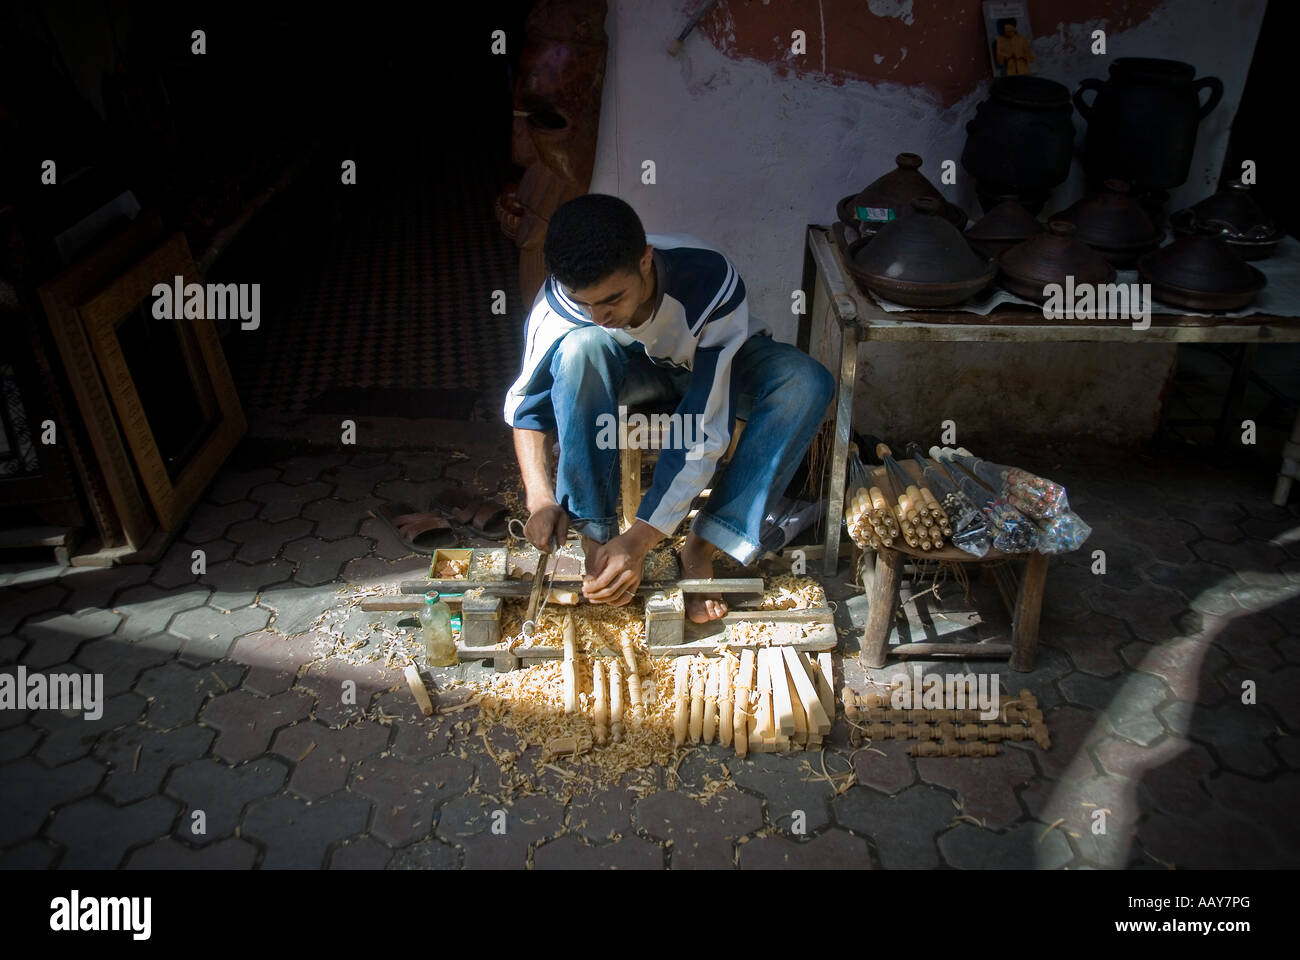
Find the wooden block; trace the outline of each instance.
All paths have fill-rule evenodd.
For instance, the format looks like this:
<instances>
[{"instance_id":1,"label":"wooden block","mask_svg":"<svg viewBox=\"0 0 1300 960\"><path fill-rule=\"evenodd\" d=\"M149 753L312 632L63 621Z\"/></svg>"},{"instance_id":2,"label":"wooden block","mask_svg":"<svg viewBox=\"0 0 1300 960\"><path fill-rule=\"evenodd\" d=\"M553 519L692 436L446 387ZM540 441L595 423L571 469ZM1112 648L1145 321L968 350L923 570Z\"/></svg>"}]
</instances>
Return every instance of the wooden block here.
<instances>
[{"instance_id":1,"label":"wooden block","mask_svg":"<svg viewBox=\"0 0 1300 960\"><path fill-rule=\"evenodd\" d=\"M760 739L766 742L775 740L775 731L773 719L773 704L771 680L768 670L768 658L764 656L764 649L759 648L757 662L757 687L759 695L756 711L756 722L752 732Z\"/></svg>"},{"instance_id":2,"label":"wooden block","mask_svg":"<svg viewBox=\"0 0 1300 960\"><path fill-rule=\"evenodd\" d=\"M411 664L405 668L404 675L410 689L424 716L431 716L434 711L433 703L415 665Z\"/></svg>"},{"instance_id":3,"label":"wooden block","mask_svg":"<svg viewBox=\"0 0 1300 960\"><path fill-rule=\"evenodd\" d=\"M796 728L792 738L796 743L806 743L809 725L805 708L795 684L788 657L786 657L786 679L788 691L791 699L792 709ZM799 669L796 665L795 669Z\"/></svg>"},{"instance_id":4,"label":"wooden block","mask_svg":"<svg viewBox=\"0 0 1300 960\"><path fill-rule=\"evenodd\" d=\"M831 721L823 709L814 684L809 678L797 652L789 647L782 650L791 679L791 684L802 710L806 717L806 730L824 735L830 732Z\"/></svg>"},{"instance_id":5,"label":"wooden block","mask_svg":"<svg viewBox=\"0 0 1300 960\"><path fill-rule=\"evenodd\" d=\"M783 735L789 738L796 730L792 703L786 676L785 661L778 648L769 648L761 649L760 655L766 655L771 679L770 684L772 692L774 721L776 729Z\"/></svg>"},{"instance_id":6,"label":"wooden block","mask_svg":"<svg viewBox=\"0 0 1300 960\"><path fill-rule=\"evenodd\" d=\"M815 678L815 682L820 702L828 718L833 721L835 714L835 704L832 656L830 652L817 654L817 674Z\"/></svg>"}]
</instances>

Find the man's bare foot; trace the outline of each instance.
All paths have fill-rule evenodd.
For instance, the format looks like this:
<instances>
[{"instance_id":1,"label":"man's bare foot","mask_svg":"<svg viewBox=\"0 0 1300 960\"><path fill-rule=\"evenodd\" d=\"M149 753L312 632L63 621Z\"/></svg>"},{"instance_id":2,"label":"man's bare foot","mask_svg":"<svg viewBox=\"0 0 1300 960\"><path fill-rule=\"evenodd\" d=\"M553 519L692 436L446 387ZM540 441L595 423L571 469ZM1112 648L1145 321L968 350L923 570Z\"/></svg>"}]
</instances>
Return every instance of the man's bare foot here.
<instances>
[{"instance_id":1,"label":"man's bare foot","mask_svg":"<svg viewBox=\"0 0 1300 960\"><path fill-rule=\"evenodd\" d=\"M683 579L712 579L714 545L691 533L683 545L680 556ZM704 623L721 618L729 611L720 594L688 594L685 598L686 615L695 623Z\"/></svg>"}]
</instances>

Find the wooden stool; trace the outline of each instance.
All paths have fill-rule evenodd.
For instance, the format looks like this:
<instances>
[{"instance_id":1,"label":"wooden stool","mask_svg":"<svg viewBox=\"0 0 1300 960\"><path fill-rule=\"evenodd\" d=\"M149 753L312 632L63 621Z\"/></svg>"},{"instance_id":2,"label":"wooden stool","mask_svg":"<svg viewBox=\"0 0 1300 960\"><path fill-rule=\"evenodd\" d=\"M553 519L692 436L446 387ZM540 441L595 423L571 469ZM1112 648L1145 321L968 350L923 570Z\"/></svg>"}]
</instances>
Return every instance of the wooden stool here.
<instances>
[{"instance_id":1,"label":"wooden stool","mask_svg":"<svg viewBox=\"0 0 1300 960\"><path fill-rule=\"evenodd\" d=\"M1010 668L1018 672L1032 672L1035 663L1039 623L1049 557L1043 554L1011 555L992 550L983 558L977 558L952 546L926 552L898 543L876 552L873 581L869 591L870 605L858 659L865 668L885 667L888 652L903 656L932 657L938 655L960 655L985 659L1008 659ZM888 648L888 640L899 602L902 569L906 556L915 559L979 565L1019 558L1025 558L1025 568L1013 593L1005 567L995 566L999 590L1013 618L1012 643L987 643L911 642Z\"/></svg>"},{"instance_id":2,"label":"wooden stool","mask_svg":"<svg viewBox=\"0 0 1300 960\"><path fill-rule=\"evenodd\" d=\"M875 552L874 575L864 569L863 582L870 604L858 661L865 667L882 668L889 652L888 639L899 603L901 573L906 558L970 565L990 565L1003 601L1013 619L1012 643L981 643L915 642L898 645L891 650L895 655L926 657L953 655L971 656L982 659L1008 659L1011 669L1018 672L1031 672L1035 662L1041 608L1049 557L1041 553L1007 554L993 548L981 559L950 545L938 550L922 551L897 539L893 545ZM887 499L892 499L891 489L897 486L881 466L869 469L869 482L881 487ZM899 464L914 482L920 482L921 474L917 464L909 458ZM1017 582L1005 562L1012 559L1025 561L1024 571Z\"/></svg>"},{"instance_id":3,"label":"wooden stool","mask_svg":"<svg viewBox=\"0 0 1300 960\"><path fill-rule=\"evenodd\" d=\"M633 525L644 492L641 482L643 449L631 447L628 441L628 427L626 421L620 423L619 447L620 455L621 531L625 531ZM649 421L645 450L660 451L664 440L660 428L664 421L656 422L655 415L671 414L674 409L651 405L629 407L628 418L637 412L645 415ZM729 446L723 457L723 462L729 461L733 455L746 421L736 419Z\"/></svg>"}]
</instances>

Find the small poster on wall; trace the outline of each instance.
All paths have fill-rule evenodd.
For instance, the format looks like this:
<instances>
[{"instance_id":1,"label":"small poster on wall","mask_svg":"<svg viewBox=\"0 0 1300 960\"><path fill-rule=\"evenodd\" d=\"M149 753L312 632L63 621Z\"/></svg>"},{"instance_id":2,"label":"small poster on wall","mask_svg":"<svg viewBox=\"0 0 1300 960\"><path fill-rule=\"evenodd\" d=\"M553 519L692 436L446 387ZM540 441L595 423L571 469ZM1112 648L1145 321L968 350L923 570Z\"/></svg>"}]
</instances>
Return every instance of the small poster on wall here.
<instances>
[{"instance_id":1,"label":"small poster on wall","mask_svg":"<svg viewBox=\"0 0 1300 960\"><path fill-rule=\"evenodd\" d=\"M1026 0L987 0L982 4L994 75L998 77L1020 75L1032 73L1034 57L1031 45L1031 35Z\"/></svg>"}]
</instances>

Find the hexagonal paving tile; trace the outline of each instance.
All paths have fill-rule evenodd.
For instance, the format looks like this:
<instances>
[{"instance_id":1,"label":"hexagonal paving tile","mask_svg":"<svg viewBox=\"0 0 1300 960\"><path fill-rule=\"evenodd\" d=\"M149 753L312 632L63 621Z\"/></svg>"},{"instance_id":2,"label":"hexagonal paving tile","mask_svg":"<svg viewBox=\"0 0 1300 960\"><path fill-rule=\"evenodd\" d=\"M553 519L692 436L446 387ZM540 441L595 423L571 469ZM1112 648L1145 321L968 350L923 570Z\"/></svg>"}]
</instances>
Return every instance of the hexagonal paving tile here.
<instances>
[{"instance_id":1,"label":"hexagonal paving tile","mask_svg":"<svg viewBox=\"0 0 1300 960\"><path fill-rule=\"evenodd\" d=\"M1074 703L1096 708L1102 711L1111 729L1120 735L1139 742L1148 743L1165 732L1155 712L1170 696L1168 689L1159 679L1143 673L1133 673L1123 676L1115 684L1079 674L1064 677L1059 683L1062 692Z\"/></svg>"},{"instance_id":2,"label":"hexagonal paving tile","mask_svg":"<svg viewBox=\"0 0 1300 960\"><path fill-rule=\"evenodd\" d=\"M57 711L37 711L33 717L32 723L48 731L35 755L41 762L51 766L57 766L85 756L97 739L111 735L112 731L133 724L144 712L146 705L144 698L134 693L125 693L105 700L97 705L102 714L96 719L88 719L85 712L69 716Z\"/></svg>"},{"instance_id":3,"label":"hexagonal paving tile","mask_svg":"<svg viewBox=\"0 0 1300 960\"><path fill-rule=\"evenodd\" d=\"M958 813L952 797L929 786L914 786L893 796L886 796L869 789L854 787L834 800L835 822L860 836L872 838L882 865L887 868L913 868L930 869L941 865L934 837L951 824Z\"/></svg>"},{"instance_id":4,"label":"hexagonal paving tile","mask_svg":"<svg viewBox=\"0 0 1300 960\"><path fill-rule=\"evenodd\" d=\"M466 796L449 801L440 810L436 833L444 842L462 847L465 852L464 866L468 869L523 869L527 861L529 848L543 839L557 835L563 828L564 804L550 797L526 797L506 808L485 799Z\"/></svg>"},{"instance_id":5,"label":"hexagonal paving tile","mask_svg":"<svg viewBox=\"0 0 1300 960\"><path fill-rule=\"evenodd\" d=\"M917 769L922 781L953 790L962 806L959 812L983 821L986 826L996 829L1010 825L1022 817L1023 813L1015 798L1016 788L1029 782L1035 775L1033 763L1025 752L1004 749L998 756L980 758L917 758Z\"/></svg>"},{"instance_id":6,"label":"hexagonal paving tile","mask_svg":"<svg viewBox=\"0 0 1300 960\"><path fill-rule=\"evenodd\" d=\"M207 603L214 608L232 610L247 606L255 602L258 594L266 588L289 580L293 574L293 563L284 558L275 561L256 564L248 564L232 560L210 565L200 581L214 588L214 592Z\"/></svg>"},{"instance_id":7,"label":"hexagonal paving tile","mask_svg":"<svg viewBox=\"0 0 1300 960\"><path fill-rule=\"evenodd\" d=\"M285 483L293 485L304 484L316 480L330 470L346 463L347 457L341 454L313 454L293 456L278 462L277 466L280 470L280 479Z\"/></svg>"},{"instance_id":8,"label":"hexagonal paving tile","mask_svg":"<svg viewBox=\"0 0 1300 960\"><path fill-rule=\"evenodd\" d=\"M432 826L434 809L441 801L464 792L473 778L473 765L457 758L442 758L415 764L395 758L375 757L355 765L349 790L367 797L375 803L374 822L370 832L378 839L396 847L427 837Z\"/></svg>"},{"instance_id":9,"label":"hexagonal paving tile","mask_svg":"<svg viewBox=\"0 0 1300 960\"><path fill-rule=\"evenodd\" d=\"M283 692L292 686L300 669L315 658L315 637L309 633L290 637L266 629L241 636L230 651L229 660L249 665L249 671L243 682L244 688L261 695L268 696Z\"/></svg>"},{"instance_id":10,"label":"hexagonal paving tile","mask_svg":"<svg viewBox=\"0 0 1300 960\"><path fill-rule=\"evenodd\" d=\"M80 648L74 659L79 666L92 673L102 674L105 696L112 697L130 690L138 677L144 670L166 662L174 655L174 651L165 647L155 645L146 640L139 643L127 643L113 636L91 641Z\"/></svg>"},{"instance_id":11,"label":"hexagonal paving tile","mask_svg":"<svg viewBox=\"0 0 1300 960\"><path fill-rule=\"evenodd\" d=\"M301 723L278 730L272 745L271 750L295 764L288 787L304 799L315 800L344 788L351 767L358 761L373 756L385 748L389 733L387 728L376 723L364 722L335 730L313 722Z\"/></svg>"},{"instance_id":12,"label":"hexagonal paving tile","mask_svg":"<svg viewBox=\"0 0 1300 960\"><path fill-rule=\"evenodd\" d=\"M239 470L229 467L221 471L208 493L208 500L219 505L246 499L253 488L259 485L273 481L279 477L280 471L274 468L266 467L249 470Z\"/></svg>"},{"instance_id":13,"label":"hexagonal paving tile","mask_svg":"<svg viewBox=\"0 0 1300 960\"><path fill-rule=\"evenodd\" d=\"M69 567L60 582L70 590L62 605L62 609L73 614L88 610L99 610L110 606L110 601L120 591L146 581L151 573L151 568L145 563L107 568Z\"/></svg>"},{"instance_id":14,"label":"hexagonal paving tile","mask_svg":"<svg viewBox=\"0 0 1300 960\"><path fill-rule=\"evenodd\" d=\"M364 556L370 552L372 544L366 537L354 536L338 540L328 541L315 538L303 538L285 545L283 555L299 565L294 577L294 581L311 587L337 580L341 569L350 561Z\"/></svg>"},{"instance_id":15,"label":"hexagonal paving tile","mask_svg":"<svg viewBox=\"0 0 1300 960\"><path fill-rule=\"evenodd\" d=\"M301 516L315 522L314 535L327 540L355 535L363 522L369 518L369 511L381 503L378 497L364 497L357 500L346 501L332 498L317 500L304 506Z\"/></svg>"},{"instance_id":16,"label":"hexagonal paving tile","mask_svg":"<svg viewBox=\"0 0 1300 960\"><path fill-rule=\"evenodd\" d=\"M278 481L254 487L249 494L249 499L263 505L258 513L259 518L272 522L298 517L306 503L328 496L331 489L329 484L321 482L314 482L298 485L289 485Z\"/></svg>"},{"instance_id":17,"label":"hexagonal paving tile","mask_svg":"<svg viewBox=\"0 0 1300 960\"><path fill-rule=\"evenodd\" d=\"M791 774L791 758L777 754L752 754L743 760L738 758L729 764L734 782L766 797L769 817L773 826L780 830L788 830L793 825L795 810L802 811L808 833L815 832L829 823L829 803L832 793L825 783L806 782Z\"/></svg>"},{"instance_id":18,"label":"hexagonal paving tile","mask_svg":"<svg viewBox=\"0 0 1300 960\"><path fill-rule=\"evenodd\" d=\"M588 846L572 835L567 834L543 844L534 851L533 860L536 869L662 869L665 864L665 851L659 845L639 837L625 837L617 842L596 846Z\"/></svg>"},{"instance_id":19,"label":"hexagonal paving tile","mask_svg":"<svg viewBox=\"0 0 1300 960\"><path fill-rule=\"evenodd\" d=\"M276 729L309 717L313 699L298 691L289 691L269 698L255 696L241 689L221 694L208 702L199 713L201 721L217 728L220 732L213 746L213 754L233 764L250 759L265 753Z\"/></svg>"},{"instance_id":20,"label":"hexagonal paving tile","mask_svg":"<svg viewBox=\"0 0 1300 960\"><path fill-rule=\"evenodd\" d=\"M118 593L113 611L125 615L125 621L118 630L118 635L133 640L144 638L164 631L179 612L203 607L211 592L209 587L197 584L189 587L164 590L152 584L144 584Z\"/></svg>"},{"instance_id":21,"label":"hexagonal paving tile","mask_svg":"<svg viewBox=\"0 0 1300 960\"><path fill-rule=\"evenodd\" d=\"M78 801L58 811L47 830L49 837L67 848L60 865L80 869L112 869L118 867L129 848L159 838L170 830L178 810L178 803L161 796L153 796L122 807L116 807L94 797Z\"/></svg>"},{"instance_id":22,"label":"hexagonal paving tile","mask_svg":"<svg viewBox=\"0 0 1300 960\"><path fill-rule=\"evenodd\" d=\"M249 563L255 563L272 559L280 553L284 545L309 533L312 525L308 519L294 518L274 523L261 520L248 520L232 525L227 531L226 536L240 545L235 554L235 559Z\"/></svg>"},{"instance_id":23,"label":"hexagonal paving tile","mask_svg":"<svg viewBox=\"0 0 1300 960\"><path fill-rule=\"evenodd\" d=\"M202 503L196 506L190 517L184 533L185 539L192 543L201 544L221 538L232 524L252 518L257 513L258 505L247 499L240 499L221 505L210 503Z\"/></svg>"},{"instance_id":24,"label":"hexagonal paving tile","mask_svg":"<svg viewBox=\"0 0 1300 960\"><path fill-rule=\"evenodd\" d=\"M132 851L127 857L125 868L163 870L208 869L247 870L253 867L258 853L257 848L241 838L231 837L205 847L193 848L169 836Z\"/></svg>"},{"instance_id":25,"label":"hexagonal paving tile","mask_svg":"<svg viewBox=\"0 0 1300 960\"><path fill-rule=\"evenodd\" d=\"M214 730L195 725L182 727L165 733L135 724L114 740L102 740L93 745L94 754L107 762L109 771L100 791L120 805L158 793L169 770L203 756L209 749L216 734Z\"/></svg>"},{"instance_id":26,"label":"hexagonal paving tile","mask_svg":"<svg viewBox=\"0 0 1300 960\"><path fill-rule=\"evenodd\" d=\"M192 669L178 662L171 662L143 672L134 690L150 702L145 718L148 725L157 729L166 730L196 721L200 707L210 697L228 690L237 685L244 669L233 664L219 663L208 669Z\"/></svg>"},{"instance_id":27,"label":"hexagonal paving tile","mask_svg":"<svg viewBox=\"0 0 1300 960\"><path fill-rule=\"evenodd\" d=\"M1000 834L963 822L939 838L938 842L943 858L949 865L962 869L1059 869L1075 858L1067 839L1058 829L1047 830L1048 825L1029 821Z\"/></svg>"},{"instance_id":28,"label":"hexagonal paving tile","mask_svg":"<svg viewBox=\"0 0 1300 960\"><path fill-rule=\"evenodd\" d=\"M1256 705L1245 705L1230 698L1220 708L1196 710L1186 729L1181 731L1187 738L1206 744L1211 747L1221 766L1247 776L1259 778L1269 776L1278 766L1276 758L1266 745L1266 741L1275 731L1275 725L1267 713Z\"/></svg>"},{"instance_id":29,"label":"hexagonal paving tile","mask_svg":"<svg viewBox=\"0 0 1300 960\"><path fill-rule=\"evenodd\" d=\"M283 636L292 636L306 632L319 620L325 611L341 606L344 601L340 596L335 585L311 588L292 582L271 587L262 592L258 605L271 609L274 614L268 626Z\"/></svg>"},{"instance_id":30,"label":"hexagonal paving tile","mask_svg":"<svg viewBox=\"0 0 1300 960\"><path fill-rule=\"evenodd\" d=\"M93 610L78 614L61 614L38 620L29 619L20 630L20 636L29 642L22 655L22 661L31 671L43 670L71 659L78 648L88 641L113 634L121 622L121 618L111 611Z\"/></svg>"},{"instance_id":31,"label":"hexagonal paving tile","mask_svg":"<svg viewBox=\"0 0 1300 960\"><path fill-rule=\"evenodd\" d=\"M872 867L867 841L845 831L832 829L803 842L795 842L778 835L772 835L749 842L738 849L741 869L866 869Z\"/></svg>"},{"instance_id":32,"label":"hexagonal paving tile","mask_svg":"<svg viewBox=\"0 0 1300 960\"><path fill-rule=\"evenodd\" d=\"M1158 643L1175 633L1174 619L1187 609L1187 603L1180 595L1173 591L1144 584L1129 592L1104 589L1090 592L1088 596L1089 604L1095 612L1124 620L1139 638Z\"/></svg>"},{"instance_id":33,"label":"hexagonal paving tile","mask_svg":"<svg viewBox=\"0 0 1300 960\"><path fill-rule=\"evenodd\" d=\"M196 846L206 846L232 834L247 804L258 798L268 796L281 788L288 774L286 765L278 759L265 757L233 768L211 758L200 759L174 769L169 775L164 788L167 794L182 801L184 807L173 834L180 840Z\"/></svg>"},{"instance_id":34,"label":"hexagonal paving tile","mask_svg":"<svg viewBox=\"0 0 1300 960\"><path fill-rule=\"evenodd\" d=\"M243 834L253 839L259 839L266 845L266 854L262 866L268 869L320 869L325 865L326 853L330 846L364 831L371 805L358 795L340 794L325 800L313 803L282 795L251 803L242 820Z\"/></svg>"},{"instance_id":35,"label":"hexagonal paving tile","mask_svg":"<svg viewBox=\"0 0 1300 960\"><path fill-rule=\"evenodd\" d=\"M102 763L86 758L50 770L29 757L0 767L0 809L6 813L0 820L0 848L8 847L35 835L50 812L92 793L103 778L105 769Z\"/></svg>"},{"instance_id":36,"label":"hexagonal paving tile","mask_svg":"<svg viewBox=\"0 0 1300 960\"><path fill-rule=\"evenodd\" d=\"M184 640L178 656L181 661L198 666L203 666L226 657L237 637L265 628L271 612L256 605L227 613L222 613L209 607L183 612L177 615L169 629Z\"/></svg>"},{"instance_id":37,"label":"hexagonal paving tile","mask_svg":"<svg viewBox=\"0 0 1300 960\"><path fill-rule=\"evenodd\" d=\"M393 858L393 852L391 848L368 836L360 836L335 847L330 856L329 869L342 869L375 870L384 869Z\"/></svg>"}]
</instances>

